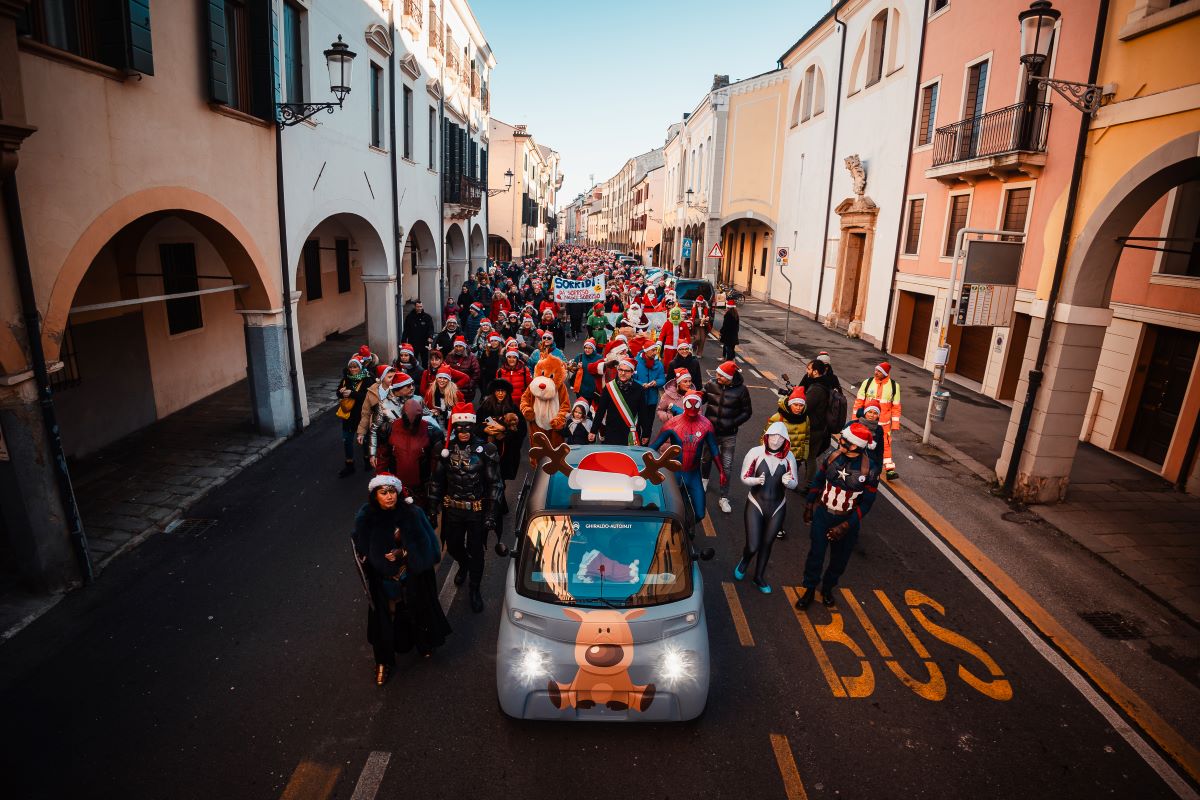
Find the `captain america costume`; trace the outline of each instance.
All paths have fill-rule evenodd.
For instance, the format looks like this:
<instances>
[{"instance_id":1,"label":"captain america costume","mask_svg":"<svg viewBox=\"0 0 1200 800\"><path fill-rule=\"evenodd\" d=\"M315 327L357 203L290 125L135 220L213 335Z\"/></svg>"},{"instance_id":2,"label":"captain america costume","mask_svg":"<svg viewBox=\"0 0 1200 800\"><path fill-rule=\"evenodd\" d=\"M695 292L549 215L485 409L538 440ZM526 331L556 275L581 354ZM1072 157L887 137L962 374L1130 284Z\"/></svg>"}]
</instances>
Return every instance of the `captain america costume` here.
<instances>
[{"instance_id":1,"label":"captain america costume","mask_svg":"<svg viewBox=\"0 0 1200 800\"><path fill-rule=\"evenodd\" d=\"M821 587L822 593L828 596L845 570L858 537L862 520L870 510L876 498L879 473L875 465L864 451L849 453L840 447L823 460L809 487L806 500L807 507L812 510L809 553L804 566L803 585L807 588ZM830 531L844 525L844 533L831 538ZM827 549L831 551L829 564L822 574Z\"/></svg>"}]
</instances>

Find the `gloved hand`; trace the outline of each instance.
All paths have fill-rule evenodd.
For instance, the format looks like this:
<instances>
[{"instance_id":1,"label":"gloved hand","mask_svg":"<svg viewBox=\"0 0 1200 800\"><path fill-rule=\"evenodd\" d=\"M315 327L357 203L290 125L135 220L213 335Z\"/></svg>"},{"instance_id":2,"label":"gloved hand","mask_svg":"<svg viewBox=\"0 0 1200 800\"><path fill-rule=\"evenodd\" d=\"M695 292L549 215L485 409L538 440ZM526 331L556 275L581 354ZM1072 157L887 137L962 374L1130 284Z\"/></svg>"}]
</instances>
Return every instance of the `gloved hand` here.
<instances>
[{"instance_id":1,"label":"gloved hand","mask_svg":"<svg viewBox=\"0 0 1200 800\"><path fill-rule=\"evenodd\" d=\"M433 510L428 513L428 518L431 525L435 530L438 528L439 519L439 515L437 510Z\"/></svg>"},{"instance_id":2,"label":"gloved hand","mask_svg":"<svg viewBox=\"0 0 1200 800\"><path fill-rule=\"evenodd\" d=\"M754 479L754 485L761 486L765 484L766 480L766 476L759 476Z\"/></svg>"},{"instance_id":3,"label":"gloved hand","mask_svg":"<svg viewBox=\"0 0 1200 800\"><path fill-rule=\"evenodd\" d=\"M496 517L492 514L488 514L484 520L484 526L487 531L495 531L498 526Z\"/></svg>"},{"instance_id":4,"label":"gloved hand","mask_svg":"<svg viewBox=\"0 0 1200 800\"><path fill-rule=\"evenodd\" d=\"M810 502L805 504L803 515L803 520L804 524L811 524L814 512L814 504Z\"/></svg>"},{"instance_id":5,"label":"gloved hand","mask_svg":"<svg viewBox=\"0 0 1200 800\"><path fill-rule=\"evenodd\" d=\"M829 528L826 535L828 540L832 542L840 541L846 534L850 524L848 520L847 520Z\"/></svg>"}]
</instances>

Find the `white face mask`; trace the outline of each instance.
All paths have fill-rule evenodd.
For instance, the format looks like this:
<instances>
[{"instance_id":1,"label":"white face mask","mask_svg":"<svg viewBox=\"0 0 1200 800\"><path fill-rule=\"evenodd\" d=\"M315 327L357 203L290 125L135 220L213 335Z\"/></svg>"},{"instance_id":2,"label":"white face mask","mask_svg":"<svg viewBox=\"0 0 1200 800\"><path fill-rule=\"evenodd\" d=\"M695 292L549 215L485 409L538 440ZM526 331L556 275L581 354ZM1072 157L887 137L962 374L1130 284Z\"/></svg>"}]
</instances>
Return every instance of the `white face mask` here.
<instances>
[{"instance_id":1,"label":"white face mask","mask_svg":"<svg viewBox=\"0 0 1200 800\"><path fill-rule=\"evenodd\" d=\"M781 450L786 441L785 437L777 434L772 434L767 436L767 444L769 449L776 451Z\"/></svg>"}]
</instances>

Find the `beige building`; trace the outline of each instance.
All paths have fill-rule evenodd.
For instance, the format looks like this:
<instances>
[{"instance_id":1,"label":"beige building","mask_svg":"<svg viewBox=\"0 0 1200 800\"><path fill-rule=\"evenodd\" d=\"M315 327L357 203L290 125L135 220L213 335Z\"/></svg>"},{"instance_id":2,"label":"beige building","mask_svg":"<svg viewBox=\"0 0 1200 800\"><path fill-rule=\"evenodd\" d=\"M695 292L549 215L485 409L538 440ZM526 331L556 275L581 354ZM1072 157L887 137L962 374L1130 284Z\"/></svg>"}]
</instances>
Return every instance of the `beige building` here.
<instances>
[{"instance_id":1,"label":"beige building","mask_svg":"<svg viewBox=\"0 0 1200 800\"><path fill-rule=\"evenodd\" d=\"M630 250L647 266L658 265L661 253L662 231L661 210L662 202L664 179L664 168L660 165L650 169L634 184Z\"/></svg>"},{"instance_id":2,"label":"beige building","mask_svg":"<svg viewBox=\"0 0 1200 800\"><path fill-rule=\"evenodd\" d=\"M555 227L556 197L563 180L559 153L546 146L538 144L525 125L512 125L492 118L490 127L491 157L489 164L489 184L496 193L489 201L489 228L488 257L498 261L505 262L529 256L545 256L549 236Z\"/></svg>"}]
</instances>

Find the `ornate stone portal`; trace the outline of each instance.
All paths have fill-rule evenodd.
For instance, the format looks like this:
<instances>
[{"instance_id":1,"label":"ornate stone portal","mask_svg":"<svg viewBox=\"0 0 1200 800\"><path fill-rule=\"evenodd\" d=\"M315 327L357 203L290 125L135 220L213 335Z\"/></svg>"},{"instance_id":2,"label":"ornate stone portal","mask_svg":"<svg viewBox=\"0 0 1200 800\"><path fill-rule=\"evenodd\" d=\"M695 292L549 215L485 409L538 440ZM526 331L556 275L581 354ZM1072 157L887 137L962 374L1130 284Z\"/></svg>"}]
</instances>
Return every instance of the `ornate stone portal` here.
<instances>
[{"instance_id":1,"label":"ornate stone portal","mask_svg":"<svg viewBox=\"0 0 1200 800\"><path fill-rule=\"evenodd\" d=\"M830 311L825 320L826 327L843 330L852 339L860 336L866 311L870 266L879 207L866 195L867 176L859 156L855 154L845 158L844 163L851 175L854 195L842 201L835 209L840 218L841 240L838 256L834 295Z\"/></svg>"}]
</instances>

